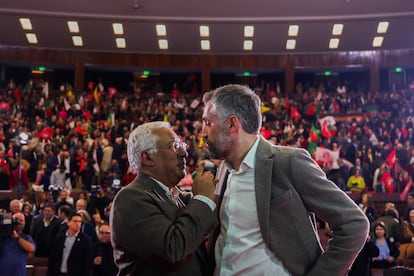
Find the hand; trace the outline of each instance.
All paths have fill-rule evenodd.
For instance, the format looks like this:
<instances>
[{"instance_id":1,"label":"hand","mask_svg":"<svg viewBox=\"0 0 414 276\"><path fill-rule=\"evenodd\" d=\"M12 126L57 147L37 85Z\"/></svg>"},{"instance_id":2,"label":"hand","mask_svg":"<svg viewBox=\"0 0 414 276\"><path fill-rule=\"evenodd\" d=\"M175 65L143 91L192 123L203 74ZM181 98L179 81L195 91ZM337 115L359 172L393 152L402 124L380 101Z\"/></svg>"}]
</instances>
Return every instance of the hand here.
<instances>
[{"instance_id":1,"label":"hand","mask_svg":"<svg viewBox=\"0 0 414 276\"><path fill-rule=\"evenodd\" d=\"M387 262L391 263L395 261L393 260L395 260L393 256L388 256L386 260L387 260Z\"/></svg>"},{"instance_id":2,"label":"hand","mask_svg":"<svg viewBox=\"0 0 414 276\"><path fill-rule=\"evenodd\" d=\"M19 237L19 235L16 230L13 230L12 236L10 236L14 239L18 239Z\"/></svg>"},{"instance_id":3,"label":"hand","mask_svg":"<svg viewBox=\"0 0 414 276\"><path fill-rule=\"evenodd\" d=\"M216 185L218 181L213 174L209 171L205 171L204 168L204 164L202 161L196 169L196 174L195 178L193 182L192 190L195 196L196 195L202 195L214 200L215 196L215 185Z\"/></svg>"},{"instance_id":4,"label":"hand","mask_svg":"<svg viewBox=\"0 0 414 276\"><path fill-rule=\"evenodd\" d=\"M98 257L95 257L93 262L95 266L96 265L101 265L102 263L102 257L100 256L96 256Z\"/></svg>"}]
</instances>

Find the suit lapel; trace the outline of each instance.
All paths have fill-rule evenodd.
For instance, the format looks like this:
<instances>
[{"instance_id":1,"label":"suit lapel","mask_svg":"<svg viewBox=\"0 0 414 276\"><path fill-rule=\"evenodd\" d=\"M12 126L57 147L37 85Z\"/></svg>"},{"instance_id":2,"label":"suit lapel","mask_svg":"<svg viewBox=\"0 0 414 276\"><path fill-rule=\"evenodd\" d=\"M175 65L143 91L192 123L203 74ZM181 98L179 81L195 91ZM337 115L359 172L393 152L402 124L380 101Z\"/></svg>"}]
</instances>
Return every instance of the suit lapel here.
<instances>
[{"instance_id":1,"label":"suit lapel","mask_svg":"<svg viewBox=\"0 0 414 276\"><path fill-rule=\"evenodd\" d=\"M256 201L258 216L259 223L264 240L267 245L269 245L268 233L269 225L269 215L270 207L271 191L271 187L273 160L273 155L272 150L270 145L261 138L257 149L256 157L255 172L255 189Z\"/></svg>"}]
</instances>

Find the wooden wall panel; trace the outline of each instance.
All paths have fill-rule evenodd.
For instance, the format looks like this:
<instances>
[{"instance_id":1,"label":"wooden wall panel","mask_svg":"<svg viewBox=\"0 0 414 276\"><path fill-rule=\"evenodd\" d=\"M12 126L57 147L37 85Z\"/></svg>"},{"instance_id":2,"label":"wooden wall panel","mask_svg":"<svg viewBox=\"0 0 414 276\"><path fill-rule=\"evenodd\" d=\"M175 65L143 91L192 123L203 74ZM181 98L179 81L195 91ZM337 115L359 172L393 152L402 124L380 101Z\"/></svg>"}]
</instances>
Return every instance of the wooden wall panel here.
<instances>
[{"instance_id":1,"label":"wooden wall panel","mask_svg":"<svg viewBox=\"0 0 414 276\"><path fill-rule=\"evenodd\" d=\"M414 66L414 50L394 50L326 53L314 54L297 54L293 53L277 55L182 55L160 54L114 53L86 52L82 51L71 51L48 49L26 48L0 46L0 62L15 62L72 65L75 69L75 90L79 91L83 89L85 66L89 65L118 67L157 68L179 68L198 69L203 75L202 86L203 91L210 89L207 75L216 68L276 69L286 71L286 91L293 92L294 85L294 71L296 67L321 68L343 67L349 65L358 65L366 67L372 71L370 74L371 78L370 82L372 91L379 88L379 72L380 66Z\"/></svg>"}]
</instances>

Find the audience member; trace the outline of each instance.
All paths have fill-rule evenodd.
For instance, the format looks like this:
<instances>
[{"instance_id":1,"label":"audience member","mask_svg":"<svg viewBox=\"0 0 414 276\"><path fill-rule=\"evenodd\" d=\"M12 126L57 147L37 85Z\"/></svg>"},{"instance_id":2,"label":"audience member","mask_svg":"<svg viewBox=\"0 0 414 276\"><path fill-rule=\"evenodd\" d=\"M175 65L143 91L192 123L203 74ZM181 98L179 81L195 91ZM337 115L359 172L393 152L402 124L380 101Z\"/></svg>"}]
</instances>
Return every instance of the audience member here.
<instances>
[{"instance_id":1,"label":"audience member","mask_svg":"<svg viewBox=\"0 0 414 276\"><path fill-rule=\"evenodd\" d=\"M388 268L392 267L396 265L396 261L399 254L398 244L387 237L387 229L385 224L381 221L374 224L374 234L373 241L379 250L379 257L372 257L371 268Z\"/></svg>"},{"instance_id":2,"label":"audience member","mask_svg":"<svg viewBox=\"0 0 414 276\"><path fill-rule=\"evenodd\" d=\"M104 223L99 226L98 238L99 240L94 249L94 261L93 272L94 276L113 276L117 275L118 269L114 262L113 249L111 243L111 230L109 224Z\"/></svg>"},{"instance_id":3,"label":"audience member","mask_svg":"<svg viewBox=\"0 0 414 276\"><path fill-rule=\"evenodd\" d=\"M35 251L35 244L31 236L23 233L22 231L25 225L25 217L22 212L18 212L12 215L18 222L14 229L12 229L11 233L0 233L2 235L0 243L0 275L3 276L26 276L26 265L28 256L32 256ZM5 236L5 234L10 234L9 236Z\"/></svg>"},{"instance_id":4,"label":"audience member","mask_svg":"<svg viewBox=\"0 0 414 276\"><path fill-rule=\"evenodd\" d=\"M402 265L403 265L404 258L405 259L414 259L414 209L412 209L409 213L408 220L403 222L402 227L402 234L399 242L400 242L399 246L400 254L397 260L397 264Z\"/></svg>"},{"instance_id":5,"label":"audience member","mask_svg":"<svg viewBox=\"0 0 414 276\"><path fill-rule=\"evenodd\" d=\"M44 205L41 213L33 218L32 224L30 229L30 233L34 240L36 244L36 249L35 256L40 257L49 257L51 245L53 240L59 231L60 223L59 219L55 215L55 211L54 207L52 203L47 202Z\"/></svg>"},{"instance_id":6,"label":"audience member","mask_svg":"<svg viewBox=\"0 0 414 276\"><path fill-rule=\"evenodd\" d=\"M92 245L90 239L81 232L82 218L80 214L74 213L69 216L67 223L68 227L66 233L59 233L53 241L52 246L51 253L48 264L48 275L51 276L65 275L74 276L91 276L93 267L93 258Z\"/></svg>"}]
</instances>

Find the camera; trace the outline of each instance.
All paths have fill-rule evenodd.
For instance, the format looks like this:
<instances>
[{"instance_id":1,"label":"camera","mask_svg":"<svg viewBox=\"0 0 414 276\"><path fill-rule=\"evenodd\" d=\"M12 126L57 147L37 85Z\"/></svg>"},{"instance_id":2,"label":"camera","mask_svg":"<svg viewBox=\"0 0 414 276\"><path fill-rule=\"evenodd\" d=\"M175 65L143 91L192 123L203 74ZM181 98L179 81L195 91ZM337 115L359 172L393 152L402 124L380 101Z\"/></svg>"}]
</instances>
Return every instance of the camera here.
<instances>
[{"instance_id":1,"label":"camera","mask_svg":"<svg viewBox=\"0 0 414 276\"><path fill-rule=\"evenodd\" d=\"M116 194L121 188L122 184L120 179L116 178L115 177L112 181L111 188L113 194Z\"/></svg>"},{"instance_id":2,"label":"camera","mask_svg":"<svg viewBox=\"0 0 414 276\"><path fill-rule=\"evenodd\" d=\"M100 192L100 186L98 185L91 185L90 188L90 196L93 197L97 197L97 196Z\"/></svg>"},{"instance_id":3,"label":"camera","mask_svg":"<svg viewBox=\"0 0 414 276\"><path fill-rule=\"evenodd\" d=\"M19 223L18 219L13 217L12 213L0 213L0 236L1 238L5 237L9 237L12 236L13 232L14 229L15 231L15 228Z\"/></svg>"}]
</instances>

